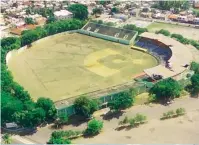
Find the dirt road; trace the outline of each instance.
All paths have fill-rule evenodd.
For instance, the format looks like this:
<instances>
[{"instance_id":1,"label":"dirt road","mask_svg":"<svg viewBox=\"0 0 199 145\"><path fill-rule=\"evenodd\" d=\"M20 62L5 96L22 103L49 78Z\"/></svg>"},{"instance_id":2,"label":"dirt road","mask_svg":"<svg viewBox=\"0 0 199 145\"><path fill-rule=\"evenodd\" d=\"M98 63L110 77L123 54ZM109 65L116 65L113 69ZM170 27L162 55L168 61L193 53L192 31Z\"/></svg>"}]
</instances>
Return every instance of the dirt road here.
<instances>
[{"instance_id":1,"label":"dirt road","mask_svg":"<svg viewBox=\"0 0 199 145\"><path fill-rule=\"evenodd\" d=\"M199 99L191 98L184 98L176 101L171 105L166 107L161 105L145 106L147 105L134 106L126 111L123 115L117 118L113 118L104 120L100 117L96 118L104 121L104 127L103 132L95 137L91 138L81 138L71 141L74 143L82 144L83 143L87 144L92 143L111 143L109 144L118 143L116 144L123 143L199 143ZM148 123L139 127L140 128L136 128L129 130L125 130L117 131L114 129L118 127L118 122L126 116L132 117L137 113L141 113L146 115L148 119ZM37 133L29 136L24 136L39 143L45 143L50 139L50 135L53 130L49 129L49 127L45 127L40 129ZM186 109L187 113L185 116L173 119L162 121L159 120L162 114L167 111L173 109L179 108L182 107ZM73 130L82 130L86 128L87 123L84 123L77 126L70 125L63 128L66 130L72 129Z\"/></svg>"}]
</instances>

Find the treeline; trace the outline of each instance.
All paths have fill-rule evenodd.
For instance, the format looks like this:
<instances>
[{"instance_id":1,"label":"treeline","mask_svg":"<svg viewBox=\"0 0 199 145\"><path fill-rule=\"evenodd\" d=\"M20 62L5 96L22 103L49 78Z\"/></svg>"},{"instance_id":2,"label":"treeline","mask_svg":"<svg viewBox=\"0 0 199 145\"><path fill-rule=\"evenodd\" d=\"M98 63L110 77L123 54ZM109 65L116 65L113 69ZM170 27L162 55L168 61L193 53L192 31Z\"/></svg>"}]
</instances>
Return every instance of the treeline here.
<instances>
[{"instance_id":1,"label":"treeline","mask_svg":"<svg viewBox=\"0 0 199 145\"><path fill-rule=\"evenodd\" d=\"M123 28L125 29L137 31L139 35L140 34L146 32L148 32L148 29L146 28L137 27L136 25L130 24L126 24L128 25L124 25Z\"/></svg>"},{"instance_id":2,"label":"treeline","mask_svg":"<svg viewBox=\"0 0 199 145\"><path fill-rule=\"evenodd\" d=\"M64 20L56 21L53 23L47 24L43 27L37 27L36 29L32 30L27 30L22 32L21 41L21 45L23 46L28 45L35 41L44 37L59 33L71 30L75 30L81 28L85 23L86 22L75 19L70 19L68 20Z\"/></svg>"},{"instance_id":3,"label":"treeline","mask_svg":"<svg viewBox=\"0 0 199 145\"><path fill-rule=\"evenodd\" d=\"M34 127L41 124L45 122L49 122L54 120L57 118L57 114L56 109L53 103L53 101L47 98L41 97L35 102L31 99L30 95L24 88L14 81L11 73L8 69L6 65L6 55L10 50L18 49L24 45L28 45L37 40L47 36L66 31L70 30L74 30L82 27L86 22L74 19L69 20L64 20L53 22L55 23L48 24L43 27L38 27L33 30L28 30L23 32L21 38L13 37L9 37L1 39L1 83L2 88L1 91L1 104L2 126L9 122L15 122L19 125L23 127Z\"/></svg>"},{"instance_id":4,"label":"treeline","mask_svg":"<svg viewBox=\"0 0 199 145\"><path fill-rule=\"evenodd\" d=\"M184 0L178 1L174 0L176 1L158 1L151 7L163 10L167 10L174 9L174 11L179 12L181 10L187 10L190 6L190 4L188 0Z\"/></svg>"},{"instance_id":5,"label":"treeline","mask_svg":"<svg viewBox=\"0 0 199 145\"><path fill-rule=\"evenodd\" d=\"M189 44L193 46L199 50L199 42L195 40L186 38L179 34L175 34L175 33L172 34L167 30L162 29L158 31L157 30L156 34L162 34L166 36L171 36L169 37L174 38L178 41L184 44Z\"/></svg>"}]
</instances>

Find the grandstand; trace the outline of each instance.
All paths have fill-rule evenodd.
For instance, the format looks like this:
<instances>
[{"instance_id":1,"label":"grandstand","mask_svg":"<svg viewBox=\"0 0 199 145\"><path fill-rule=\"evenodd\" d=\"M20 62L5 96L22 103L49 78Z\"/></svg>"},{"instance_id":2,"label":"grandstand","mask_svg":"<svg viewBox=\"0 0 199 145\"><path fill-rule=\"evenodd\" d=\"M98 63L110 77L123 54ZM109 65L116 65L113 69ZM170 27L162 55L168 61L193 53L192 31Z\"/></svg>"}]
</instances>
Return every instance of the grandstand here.
<instances>
[{"instance_id":1,"label":"grandstand","mask_svg":"<svg viewBox=\"0 0 199 145\"><path fill-rule=\"evenodd\" d=\"M78 31L79 33L89 35L95 37L101 38L103 39L112 41L117 42L124 44L132 44L134 41L138 33L139 32L124 29L112 27L105 25L95 23L91 22L88 22L83 28Z\"/></svg>"},{"instance_id":2,"label":"grandstand","mask_svg":"<svg viewBox=\"0 0 199 145\"><path fill-rule=\"evenodd\" d=\"M193 58L191 53L187 47L183 44L169 37L167 37L161 34L157 34L146 32L140 35L140 39L137 43L136 41L136 46L141 47L148 49L148 52L157 57L161 60L161 61L160 65L154 67L149 69L145 69L144 71L148 76L152 77L155 75L161 75L163 78L174 77L177 75L182 74L190 64L192 62Z\"/></svg>"}]
</instances>

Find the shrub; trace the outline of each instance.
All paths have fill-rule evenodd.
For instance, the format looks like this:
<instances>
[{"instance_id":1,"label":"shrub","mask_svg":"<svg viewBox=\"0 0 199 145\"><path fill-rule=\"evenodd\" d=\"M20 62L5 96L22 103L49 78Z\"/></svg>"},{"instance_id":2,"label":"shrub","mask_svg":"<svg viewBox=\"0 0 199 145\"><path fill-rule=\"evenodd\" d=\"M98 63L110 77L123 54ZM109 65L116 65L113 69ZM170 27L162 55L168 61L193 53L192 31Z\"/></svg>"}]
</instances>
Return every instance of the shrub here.
<instances>
[{"instance_id":1,"label":"shrub","mask_svg":"<svg viewBox=\"0 0 199 145\"><path fill-rule=\"evenodd\" d=\"M183 108L180 108L176 109L176 111L171 110L165 113L163 113L162 117L160 119L162 120L171 118L181 116L185 114L185 109Z\"/></svg>"},{"instance_id":2,"label":"shrub","mask_svg":"<svg viewBox=\"0 0 199 145\"><path fill-rule=\"evenodd\" d=\"M170 118L174 117L175 113L173 110L171 110L167 112L167 116Z\"/></svg>"},{"instance_id":3,"label":"shrub","mask_svg":"<svg viewBox=\"0 0 199 145\"><path fill-rule=\"evenodd\" d=\"M125 117L124 120L123 120L118 124L125 124L129 123L130 128L131 127L135 127L140 125L141 124L146 123L147 117L144 115L137 113L139 114L137 114L132 118L128 119L128 117Z\"/></svg>"},{"instance_id":4,"label":"shrub","mask_svg":"<svg viewBox=\"0 0 199 145\"><path fill-rule=\"evenodd\" d=\"M157 30L156 34L162 34L166 36L170 36L170 32L167 30L162 29L158 31Z\"/></svg>"},{"instance_id":5,"label":"shrub","mask_svg":"<svg viewBox=\"0 0 199 145\"><path fill-rule=\"evenodd\" d=\"M176 109L176 112L177 116L181 116L185 114L185 109L183 108L180 108Z\"/></svg>"},{"instance_id":6,"label":"shrub","mask_svg":"<svg viewBox=\"0 0 199 145\"><path fill-rule=\"evenodd\" d=\"M132 119L129 119L129 123L130 127L134 127L137 126L136 121L134 118L130 118Z\"/></svg>"},{"instance_id":7,"label":"shrub","mask_svg":"<svg viewBox=\"0 0 199 145\"><path fill-rule=\"evenodd\" d=\"M125 117L121 122L120 120L119 125L123 125L128 123L129 121L128 117L126 115Z\"/></svg>"},{"instance_id":8,"label":"shrub","mask_svg":"<svg viewBox=\"0 0 199 145\"><path fill-rule=\"evenodd\" d=\"M136 116L134 118L136 122L136 123L141 124L146 122L147 118L145 115L140 114L136 114Z\"/></svg>"},{"instance_id":9,"label":"shrub","mask_svg":"<svg viewBox=\"0 0 199 145\"><path fill-rule=\"evenodd\" d=\"M97 134L102 130L103 126L103 122L95 119L94 119L88 122L87 130L86 128L85 132L88 136L89 135L96 135Z\"/></svg>"}]
</instances>

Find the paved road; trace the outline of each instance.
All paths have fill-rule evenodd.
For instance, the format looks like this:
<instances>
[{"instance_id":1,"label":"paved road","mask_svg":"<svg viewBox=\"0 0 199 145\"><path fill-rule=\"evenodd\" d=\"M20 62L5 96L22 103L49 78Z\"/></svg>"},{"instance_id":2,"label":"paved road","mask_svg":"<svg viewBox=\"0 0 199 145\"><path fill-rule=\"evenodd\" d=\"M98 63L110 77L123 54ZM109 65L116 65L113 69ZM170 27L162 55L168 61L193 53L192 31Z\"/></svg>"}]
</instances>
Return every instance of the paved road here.
<instances>
[{"instance_id":1,"label":"paved road","mask_svg":"<svg viewBox=\"0 0 199 145\"><path fill-rule=\"evenodd\" d=\"M29 139L22 137L18 135L14 135L13 137L12 135L12 144L35 144L37 143L29 140Z\"/></svg>"},{"instance_id":2,"label":"paved road","mask_svg":"<svg viewBox=\"0 0 199 145\"><path fill-rule=\"evenodd\" d=\"M159 119L162 115L163 113L168 111L169 110L176 109L181 107L185 108L187 112L189 112L195 110L199 110L199 99L191 98L182 98L184 99L179 99L169 106L164 106L157 104L158 105L148 106L144 105L134 106L127 110L126 111L123 115L117 118L113 118L109 120L103 120L102 117L98 117L96 118L104 121L104 129L105 133L107 131L114 130L118 125L119 120L121 120L126 116L132 117L133 116L137 113L141 113L146 115L149 121L150 120ZM26 138L28 138L32 140L34 140L39 143L45 143L49 140L51 133L53 130L49 127L45 127L40 129L39 128L38 132L30 136L26 136ZM64 130L65 129L70 130L68 129L77 130L82 130L86 128L87 123L83 123L82 125L76 126L68 125L70 126L65 126Z\"/></svg>"}]
</instances>

